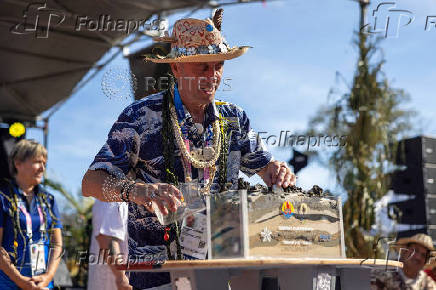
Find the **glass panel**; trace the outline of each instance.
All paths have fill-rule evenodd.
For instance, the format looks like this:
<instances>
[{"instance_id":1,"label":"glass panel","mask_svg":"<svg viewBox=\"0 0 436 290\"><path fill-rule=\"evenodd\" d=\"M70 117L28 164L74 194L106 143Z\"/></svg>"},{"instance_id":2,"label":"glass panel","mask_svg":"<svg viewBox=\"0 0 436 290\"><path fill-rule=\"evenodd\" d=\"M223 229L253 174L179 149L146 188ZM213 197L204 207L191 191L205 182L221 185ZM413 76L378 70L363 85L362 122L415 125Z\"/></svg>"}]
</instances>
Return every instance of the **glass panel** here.
<instances>
[{"instance_id":1,"label":"glass panel","mask_svg":"<svg viewBox=\"0 0 436 290\"><path fill-rule=\"evenodd\" d=\"M244 204L243 200L246 199L246 190L232 190L219 193L215 193L211 194L208 204L208 212L210 228L210 238L211 244L209 249L211 250L211 258L215 259L222 258L231 258L244 256L243 245L243 211L241 204Z\"/></svg>"},{"instance_id":2,"label":"glass panel","mask_svg":"<svg viewBox=\"0 0 436 290\"><path fill-rule=\"evenodd\" d=\"M178 207L176 212L169 211L169 215L163 215L157 205L153 202L152 206L157 217L159 221L162 225L168 225L181 220L185 217L204 210L206 209L206 205L204 195L200 192L200 188L198 183L180 183L177 187L183 195L184 201L181 206Z\"/></svg>"},{"instance_id":3,"label":"glass panel","mask_svg":"<svg viewBox=\"0 0 436 290\"><path fill-rule=\"evenodd\" d=\"M343 254L342 247L342 219L340 209L341 205L336 197L317 197L297 194L281 193L264 194L259 192L251 192L248 197L248 224L249 256L264 257L288 257L341 258Z\"/></svg>"},{"instance_id":4,"label":"glass panel","mask_svg":"<svg viewBox=\"0 0 436 290\"><path fill-rule=\"evenodd\" d=\"M211 258L257 257L302 258L310 257L315 258L345 258L344 254L341 205L340 199L335 197L320 197L280 192L269 193L251 192L247 194L245 190L234 190L211 195L208 205L210 231L209 235Z\"/></svg>"}]
</instances>

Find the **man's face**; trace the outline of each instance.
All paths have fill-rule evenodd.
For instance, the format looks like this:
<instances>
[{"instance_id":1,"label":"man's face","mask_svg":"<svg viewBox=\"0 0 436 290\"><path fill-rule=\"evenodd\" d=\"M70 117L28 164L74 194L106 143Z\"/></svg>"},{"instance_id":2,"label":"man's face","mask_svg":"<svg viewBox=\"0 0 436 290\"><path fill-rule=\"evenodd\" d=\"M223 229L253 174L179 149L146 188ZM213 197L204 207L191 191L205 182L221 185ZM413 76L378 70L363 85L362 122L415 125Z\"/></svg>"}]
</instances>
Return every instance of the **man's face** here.
<instances>
[{"instance_id":1,"label":"man's face","mask_svg":"<svg viewBox=\"0 0 436 290\"><path fill-rule=\"evenodd\" d=\"M417 272L421 270L424 266L426 263L426 258L428 253L428 249L427 249L421 245L414 243L409 245L408 250L403 250L401 254L401 258L400 261L403 262L403 269L407 268L411 270L413 272Z\"/></svg>"},{"instance_id":2,"label":"man's face","mask_svg":"<svg viewBox=\"0 0 436 290\"><path fill-rule=\"evenodd\" d=\"M224 61L220 62L185 63L179 63L171 64L171 67L174 74L178 81L178 86L179 90L184 92L185 101L202 105L210 104L213 100L217 89L221 80L223 69Z\"/></svg>"}]
</instances>

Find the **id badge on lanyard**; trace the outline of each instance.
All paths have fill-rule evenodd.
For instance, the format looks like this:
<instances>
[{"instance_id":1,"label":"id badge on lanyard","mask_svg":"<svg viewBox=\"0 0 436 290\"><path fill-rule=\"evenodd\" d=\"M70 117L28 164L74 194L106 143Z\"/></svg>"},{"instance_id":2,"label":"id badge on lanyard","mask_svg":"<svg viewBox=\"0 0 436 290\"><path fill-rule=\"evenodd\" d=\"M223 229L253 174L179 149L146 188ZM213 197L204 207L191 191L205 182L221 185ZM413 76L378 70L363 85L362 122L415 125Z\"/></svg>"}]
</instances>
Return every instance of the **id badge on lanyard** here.
<instances>
[{"instance_id":1,"label":"id badge on lanyard","mask_svg":"<svg viewBox=\"0 0 436 290\"><path fill-rule=\"evenodd\" d=\"M44 245L41 241L40 243L32 243L30 244L31 258L31 264L32 276L35 276L40 275L46 272L45 253L45 249Z\"/></svg>"},{"instance_id":2,"label":"id badge on lanyard","mask_svg":"<svg viewBox=\"0 0 436 290\"><path fill-rule=\"evenodd\" d=\"M31 216L30 215L26 208L25 202L20 200L19 204L19 208L25 217L26 223L26 234L28 238L30 253L31 266L31 270L32 276L40 275L46 272L45 249L43 240L45 228L44 218L42 212L40 205L37 206L40 221L40 225L41 239L36 242L33 241L32 224Z\"/></svg>"},{"instance_id":3,"label":"id badge on lanyard","mask_svg":"<svg viewBox=\"0 0 436 290\"><path fill-rule=\"evenodd\" d=\"M188 258L201 259L205 259L207 252L207 222L206 215L201 213L197 213L192 216L186 217L183 221L181 232L180 241L182 249L182 253Z\"/></svg>"}]
</instances>

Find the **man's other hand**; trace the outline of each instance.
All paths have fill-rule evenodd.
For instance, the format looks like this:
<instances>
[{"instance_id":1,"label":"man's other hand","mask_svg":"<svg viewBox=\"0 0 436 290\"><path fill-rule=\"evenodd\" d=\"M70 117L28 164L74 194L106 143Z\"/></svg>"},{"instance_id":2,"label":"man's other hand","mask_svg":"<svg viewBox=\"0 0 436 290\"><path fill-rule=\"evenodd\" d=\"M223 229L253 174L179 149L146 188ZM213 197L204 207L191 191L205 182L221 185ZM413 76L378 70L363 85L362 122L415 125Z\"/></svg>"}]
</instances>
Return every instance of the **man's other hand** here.
<instances>
[{"instance_id":1,"label":"man's other hand","mask_svg":"<svg viewBox=\"0 0 436 290\"><path fill-rule=\"evenodd\" d=\"M263 180L267 185L269 187L273 185L281 186L281 187L285 188L291 185L295 185L296 181L296 177L294 173L289 169L285 162L275 161L271 161L270 163L258 172L258 174Z\"/></svg>"}]
</instances>

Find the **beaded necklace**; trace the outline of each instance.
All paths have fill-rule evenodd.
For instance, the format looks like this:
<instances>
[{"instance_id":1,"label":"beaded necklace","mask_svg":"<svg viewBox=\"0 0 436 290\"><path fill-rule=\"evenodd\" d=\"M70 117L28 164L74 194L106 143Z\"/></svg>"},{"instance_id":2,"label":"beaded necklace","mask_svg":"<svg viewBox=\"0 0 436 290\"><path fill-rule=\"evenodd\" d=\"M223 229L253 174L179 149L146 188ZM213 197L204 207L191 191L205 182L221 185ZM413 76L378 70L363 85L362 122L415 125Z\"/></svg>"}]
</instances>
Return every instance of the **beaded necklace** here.
<instances>
[{"instance_id":1,"label":"beaded necklace","mask_svg":"<svg viewBox=\"0 0 436 290\"><path fill-rule=\"evenodd\" d=\"M205 187L201 189L201 193L205 193L209 191L215 175L216 170L216 166L215 164L219 157L221 147L220 144L221 139L220 128L219 120L218 119L213 122L213 144L209 154L208 154L210 159L206 161L200 160L192 155L187 148L185 141L182 136L182 132L180 127L178 121L174 105L170 104L171 116L171 121L173 128L175 139L177 144L180 149L181 153L185 160L191 164L196 168L201 168L205 169L207 168L211 171L210 177ZM190 181L188 176L186 181Z\"/></svg>"}]
</instances>

